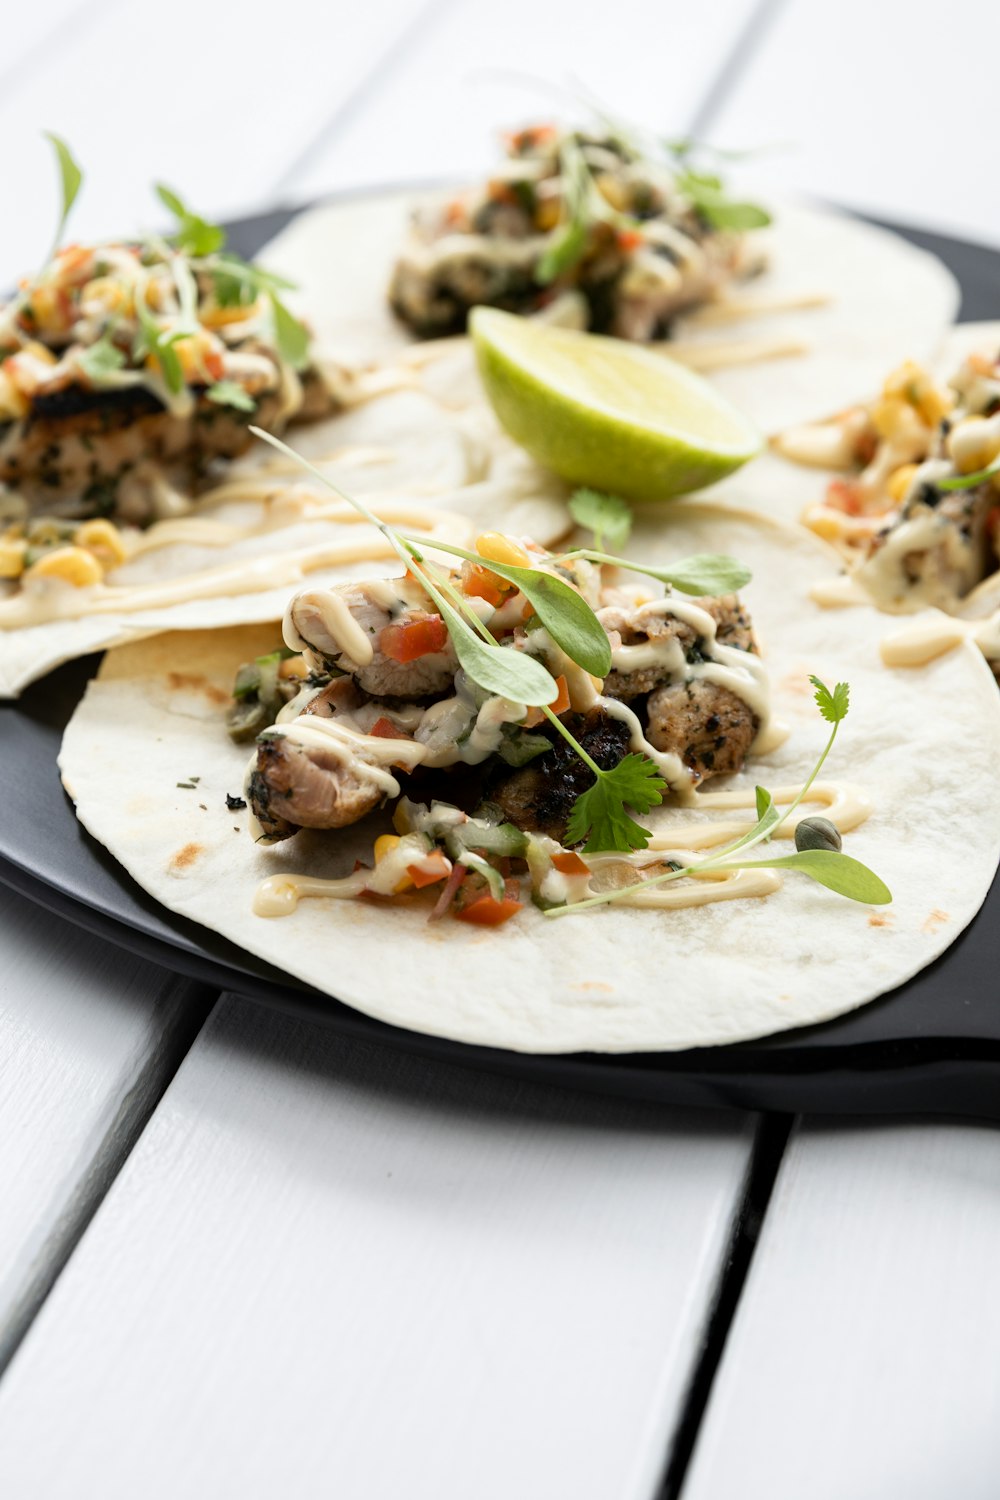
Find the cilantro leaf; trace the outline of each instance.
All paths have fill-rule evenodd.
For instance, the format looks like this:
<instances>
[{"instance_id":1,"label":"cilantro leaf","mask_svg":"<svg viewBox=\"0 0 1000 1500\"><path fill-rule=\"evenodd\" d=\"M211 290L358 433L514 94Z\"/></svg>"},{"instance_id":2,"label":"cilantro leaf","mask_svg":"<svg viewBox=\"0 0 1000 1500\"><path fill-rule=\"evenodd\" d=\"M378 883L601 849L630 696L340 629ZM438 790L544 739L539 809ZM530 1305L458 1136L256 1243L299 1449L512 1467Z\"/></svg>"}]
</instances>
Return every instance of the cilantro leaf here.
<instances>
[{"instance_id":1,"label":"cilantro leaf","mask_svg":"<svg viewBox=\"0 0 1000 1500\"><path fill-rule=\"evenodd\" d=\"M159 183L154 186L161 203L177 218L177 230L172 240L176 248L196 257L206 256L222 249L226 241L226 231L219 226L212 224L190 210L176 193L165 184Z\"/></svg>"},{"instance_id":2,"label":"cilantro leaf","mask_svg":"<svg viewBox=\"0 0 1000 1500\"><path fill-rule=\"evenodd\" d=\"M579 488L571 497L568 503L570 514L577 523L593 532L598 548L612 550L624 546L631 531L633 518L631 509L625 501L617 496L586 488Z\"/></svg>"},{"instance_id":3,"label":"cilantro leaf","mask_svg":"<svg viewBox=\"0 0 1000 1500\"><path fill-rule=\"evenodd\" d=\"M229 406L242 411L255 412L257 404L251 395L236 381L224 379L216 382L205 391L207 399L219 405Z\"/></svg>"},{"instance_id":4,"label":"cilantro leaf","mask_svg":"<svg viewBox=\"0 0 1000 1500\"><path fill-rule=\"evenodd\" d=\"M677 174L676 185L711 227L718 229L747 230L767 226L771 221L771 215L759 205L729 199L724 192L721 180L717 175L686 170Z\"/></svg>"},{"instance_id":5,"label":"cilantro leaf","mask_svg":"<svg viewBox=\"0 0 1000 1500\"><path fill-rule=\"evenodd\" d=\"M308 363L310 339L309 333L304 324L294 316L274 292L270 292L275 341L278 352L295 370L302 370Z\"/></svg>"},{"instance_id":6,"label":"cilantro leaf","mask_svg":"<svg viewBox=\"0 0 1000 1500\"><path fill-rule=\"evenodd\" d=\"M627 852L648 847L650 835L625 811L627 805L642 814L661 803L666 784L657 766L643 755L631 752L611 770L599 770L594 785L576 799L568 821L566 841L572 845L585 839L584 852Z\"/></svg>"},{"instance_id":7,"label":"cilantro leaf","mask_svg":"<svg viewBox=\"0 0 1000 1500\"><path fill-rule=\"evenodd\" d=\"M97 342L83 350L77 357L76 363L78 367L91 382L100 385L104 377L123 368L126 363L125 354L111 340L108 334L104 334Z\"/></svg>"},{"instance_id":8,"label":"cilantro leaf","mask_svg":"<svg viewBox=\"0 0 1000 1500\"><path fill-rule=\"evenodd\" d=\"M840 723L847 715L849 708L849 684L842 682L838 682L832 692L822 682L818 677L811 674L809 680L815 688L815 700L822 716L827 722L835 725Z\"/></svg>"}]
</instances>

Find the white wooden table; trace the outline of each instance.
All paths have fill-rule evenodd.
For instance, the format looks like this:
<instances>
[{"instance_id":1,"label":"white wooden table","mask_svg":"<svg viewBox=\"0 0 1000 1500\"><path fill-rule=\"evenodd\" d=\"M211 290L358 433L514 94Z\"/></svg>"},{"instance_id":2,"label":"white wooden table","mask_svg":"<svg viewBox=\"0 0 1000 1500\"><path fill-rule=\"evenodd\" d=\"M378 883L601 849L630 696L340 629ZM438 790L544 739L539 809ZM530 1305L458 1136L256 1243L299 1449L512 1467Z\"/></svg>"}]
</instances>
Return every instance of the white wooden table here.
<instances>
[{"instance_id":1,"label":"white wooden table","mask_svg":"<svg viewBox=\"0 0 1000 1500\"><path fill-rule=\"evenodd\" d=\"M335 1497L339 1500L654 1500L844 1500L980 1500L1000 1492L1000 1138L992 1128L938 1123L853 1124L680 1114L517 1084L346 1042L329 1032L195 987L105 947L0 889L0 1494L7 1500ZM726 143L799 142L755 168L783 185L1000 244L1000 178L990 169L999 14L982 0L955 0L933 25L902 1L814 3L552 0L371 0L363 7L318 0L181 0L155 12L116 0L42 0L4 12L0 123L5 141L0 284L36 262L46 249L54 201L42 127L66 133L89 172L75 227L81 238L156 221L150 178L176 183L203 211L220 216L356 184L477 171L489 162L494 128L546 110L546 100L503 70L587 81L623 111Z\"/></svg>"}]
</instances>

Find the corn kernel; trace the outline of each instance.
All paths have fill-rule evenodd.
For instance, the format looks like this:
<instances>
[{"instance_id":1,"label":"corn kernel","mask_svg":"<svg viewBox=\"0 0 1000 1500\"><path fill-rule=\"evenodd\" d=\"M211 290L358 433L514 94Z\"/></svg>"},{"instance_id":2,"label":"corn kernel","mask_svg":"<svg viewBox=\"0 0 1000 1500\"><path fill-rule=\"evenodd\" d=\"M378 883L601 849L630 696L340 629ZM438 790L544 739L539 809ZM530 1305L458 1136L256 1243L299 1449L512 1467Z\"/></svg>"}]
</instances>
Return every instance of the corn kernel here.
<instances>
[{"instance_id":1,"label":"corn kernel","mask_svg":"<svg viewBox=\"0 0 1000 1500\"><path fill-rule=\"evenodd\" d=\"M1000 452L1000 428L995 419L972 415L956 425L948 436L947 445L949 455L959 471L964 474L973 473L990 465Z\"/></svg>"},{"instance_id":2,"label":"corn kernel","mask_svg":"<svg viewBox=\"0 0 1000 1500\"><path fill-rule=\"evenodd\" d=\"M36 561L24 574L25 579L46 578L58 578L71 584L75 587L87 587L102 582L103 574L100 564L91 552L76 546L66 546L52 549Z\"/></svg>"},{"instance_id":3,"label":"corn kernel","mask_svg":"<svg viewBox=\"0 0 1000 1500\"><path fill-rule=\"evenodd\" d=\"M929 382L928 374L924 368L912 360L906 360L886 377L883 389L884 396L888 398L900 398L915 403L923 389Z\"/></svg>"},{"instance_id":4,"label":"corn kernel","mask_svg":"<svg viewBox=\"0 0 1000 1500\"><path fill-rule=\"evenodd\" d=\"M620 180L610 173L599 173L596 179L596 185L603 198L614 209L620 212L625 212L630 207L626 187Z\"/></svg>"},{"instance_id":5,"label":"corn kernel","mask_svg":"<svg viewBox=\"0 0 1000 1500\"><path fill-rule=\"evenodd\" d=\"M511 566L530 567L530 559L526 551L518 544L502 534L494 532L486 532L479 536L476 543L476 550L480 556L488 560Z\"/></svg>"},{"instance_id":6,"label":"corn kernel","mask_svg":"<svg viewBox=\"0 0 1000 1500\"><path fill-rule=\"evenodd\" d=\"M374 849L375 861L377 865L400 845L402 839L396 834L382 834L375 840ZM410 875L404 874L393 888L393 894L401 894L412 888L414 883Z\"/></svg>"},{"instance_id":7,"label":"corn kernel","mask_svg":"<svg viewBox=\"0 0 1000 1500\"><path fill-rule=\"evenodd\" d=\"M887 483L887 491L893 502L898 505L902 502L918 469L917 464L903 464L892 472Z\"/></svg>"},{"instance_id":8,"label":"corn kernel","mask_svg":"<svg viewBox=\"0 0 1000 1500\"><path fill-rule=\"evenodd\" d=\"M927 387L923 390L917 403L917 408L921 416L927 425L935 428L953 407L952 397L940 387L936 385L928 383Z\"/></svg>"},{"instance_id":9,"label":"corn kernel","mask_svg":"<svg viewBox=\"0 0 1000 1500\"><path fill-rule=\"evenodd\" d=\"M110 571L124 562L127 554L120 532L114 524L105 519L96 519L83 523L77 530L74 537L75 546L84 548L95 556L105 573Z\"/></svg>"},{"instance_id":10,"label":"corn kernel","mask_svg":"<svg viewBox=\"0 0 1000 1500\"><path fill-rule=\"evenodd\" d=\"M1 537L0 542L0 579L16 579L20 577L24 569L27 544L23 538L9 537Z\"/></svg>"},{"instance_id":11,"label":"corn kernel","mask_svg":"<svg viewBox=\"0 0 1000 1500\"><path fill-rule=\"evenodd\" d=\"M913 437L923 432L924 425L913 406L900 397L887 397L876 403L872 413L873 424L880 438L891 440Z\"/></svg>"},{"instance_id":12,"label":"corn kernel","mask_svg":"<svg viewBox=\"0 0 1000 1500\"><path fill-rule=\"evenodd\" d=\"M309 667L303 656L298 655L286 659L279 665L278 678L302 680L309 675Z\"/></svg>"}]
</instances>

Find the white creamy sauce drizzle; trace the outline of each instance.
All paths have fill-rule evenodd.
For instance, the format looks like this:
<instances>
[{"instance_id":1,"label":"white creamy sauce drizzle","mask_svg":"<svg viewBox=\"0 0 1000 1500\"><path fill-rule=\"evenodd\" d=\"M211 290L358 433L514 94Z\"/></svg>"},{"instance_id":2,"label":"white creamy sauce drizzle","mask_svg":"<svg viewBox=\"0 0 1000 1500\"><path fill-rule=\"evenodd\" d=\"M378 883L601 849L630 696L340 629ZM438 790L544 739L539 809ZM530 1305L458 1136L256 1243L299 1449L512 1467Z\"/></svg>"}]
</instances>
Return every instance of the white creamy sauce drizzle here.
<instances>
[{"instance_id":1,"label":"white creamy sauce drizzle","mask_svg":"<svg viewBox=\"0 0 1000 1500\"><path fill-rule=\"evenodd\" d=\"M80 589L59 578L37 578L0 602L0 631L22 629L58 620L101 614L128 613L220 597L228 597L301 583L305 576L320 569L396 555L390 545L379 533L358 538L247 558L162 581L129 585L102 583ZM392 524L421 532L431 545L436 538L451 540L458 529L466 531L465 523L445 512L431 512L414 506L379 506L380 515ZM330 518L355 528L352 518L335 510ZM237 529L243 538L254 534L255 526ZM307 519L325 519L324 513L313 513Z\"/></svg>"},{"instance_id":2,"label":"white creamy sauce drizzle","mask_svg":"<svg viewBox=\"0 0 1000 1500\"><path fill-rule=\"evenodd\" d=\"M894 668L922 666L955 648L964 640L971 640L991 663L1000 661L1000 609L985 618L976 620L960 619L942 614L936 618L914 623L885 637L880 646L880 654L885 665Z\"/></svg>"},{"instance_id":3,"label":"white creamy sauce drizzle","mask_svg":"<svg viewBox=\"0 0 1000 1500\"><path fill-rule=\"evenodd\" d=\"M681 823L653 834L648 849L628 855L617 853L589 855L587 859L591 874L566 874L550 866L538 886L540 895L556 903L579 901L592 894L591 876L621 866L637 872L662 863L664 854L680 864L696 864L701 851L726 844L748 832L754 821L707 820ZM736 870L692 871L689 877L664 886L646 886L640 880L615 897L617 904L664 910L677 910L730 900L770 896L782 887L780 873L764 867ZM253 903L254 914L265 918L291 915L301 898L353 898L372 888L390 894L414 856L405 852L401 860L375 870L362 869L341 880L329 880L287 873L269 877L258 886ZM803 806L818 803L842 834L864 823L874 808L869 798L859 787L819 781L810 788ZM756 807L754 790L694 794L693 803L702 809L721 810ZM436 806L416 819L415 832L446 822L446 810ZM789 805L800 792L799 786L782 786L773 793L775 805ZM775 837L790 839L800 818L810 815L805 811L787 820ZM544 836L536 841L549 857L561 847ZM456 824L464 820L458 809L451 811Z\"/></svg>"}]
</instances>

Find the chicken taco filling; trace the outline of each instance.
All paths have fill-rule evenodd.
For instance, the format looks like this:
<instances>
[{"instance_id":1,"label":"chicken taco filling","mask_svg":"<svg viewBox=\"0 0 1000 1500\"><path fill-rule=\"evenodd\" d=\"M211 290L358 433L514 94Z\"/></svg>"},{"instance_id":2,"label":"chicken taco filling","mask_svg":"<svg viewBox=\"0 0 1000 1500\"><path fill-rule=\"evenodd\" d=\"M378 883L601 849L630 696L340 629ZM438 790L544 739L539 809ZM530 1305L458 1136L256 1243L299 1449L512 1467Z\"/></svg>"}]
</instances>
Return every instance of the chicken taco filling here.
<instances>
[{"instance_id":1,"label":"chicken taco filling","mask_svg":"<svg viewBox=\"0 0 1000 1500\"><path fill-rule=\"evenodd\" d=\"M947 387L936 382L926 370L910 362L893 372L876 402L847 411L831 422L789 431L776 440L777 451L794 461L842 470L829 484L823 501L806 509L802 520L842 552L854 581L881 609L902 614L932 605L948 613L963 613L977 587L998 569L1000 421L1000 357L991 351L972 354L960 367Z\"/></svg>"},{"instance_id":2,"label":"chicken taco filling","mask_svg":"<svg viewBox=\"0 0 1000 1500\"><path fill-rule=\"evenodd\" d=\"M518 131L507 138L507 157L484 186L417 210L392 277L389 298L396 315L419 336L438 336L462 331L471 308L480 303L520 313L539 310L560 293L574 291L585 300L589 328L642 342L668 336L675 316L712 299L728 285L761 269L763 264L743 232L770 222L759 206L728 200L717 175L691 169L685 148L647 149L626 132L611 128L590 132L540 125Z\"/></svg>"},{"instance_id":3,"label":"chicken taco filling","mask_svg":"<svg viewBox=\"0 0 1000 1500\"><path fill-rule=\"evenodd\" d=\"M160 199L177 219L174 235L60 247L0 310L0 484L7 487L0 514L17 524L6 540L22 540L18 524L28 519L113 517L144 524L157 517L165 476L187 493L205 487L224 464L250 447L249 423L275 428L328 415L336 403L311 358L309 332L282 301L290 283L226 250L225 231L195 216L173 192L161 186ZM79 186L79 171L62 142L57 144L64 171L76 172L75 187L64 179L64 222Z\"/></svg>"},{"instance_id":4,"label":"chicken taco filling","mask_svg":"<svg viewBox=\"0 0 1000 1500\"><path fill-rule=\"evenodd\" d=\"M432 915L498 926L522 909L521 877L544 909L609 899L647 903L651 888L669 904L766 893L777 886L769 872L719 864L728 847L705 860L666 857L636 818L669 797L689 803L702 783L738 772L769 729L768 685L749 615L735 592L705 593L705 581L741 586L750 575L733 557L696 555L667 569L650 569L583 548L553 555L530 541L492 532L480 536L473 552L444 547L464 559L461 570L442 569L400 533L395 538L408 565L406 575L298 593L284 614L284 647L240 667L234 685L229 734L238 743L257 735L244 786L255 842L279 845L304 830L343 830L392 802L394 831L374 841L375 865L333 882L285 875L263 883L254 907L261 916L283 915L304 895L393 897L438 884ZM827 819L804 819L800 855L817 849L839 861L841 831ZM735 876L695 895L658 888L683 876ZM760 842L800 804L805 787L782 816L757 802ZM847 710L847 689L819 685L835 727ZM890 899L882 883L865 870L867 899ZM867 815L863 798L844 808L847 828ZM622 580L618 567L647 575L639 584Z\"/></svg>"}]
</instances>

